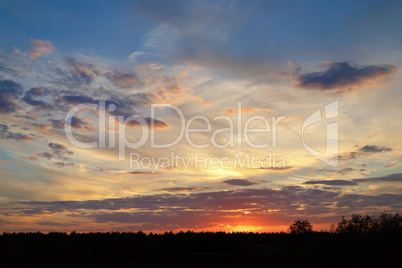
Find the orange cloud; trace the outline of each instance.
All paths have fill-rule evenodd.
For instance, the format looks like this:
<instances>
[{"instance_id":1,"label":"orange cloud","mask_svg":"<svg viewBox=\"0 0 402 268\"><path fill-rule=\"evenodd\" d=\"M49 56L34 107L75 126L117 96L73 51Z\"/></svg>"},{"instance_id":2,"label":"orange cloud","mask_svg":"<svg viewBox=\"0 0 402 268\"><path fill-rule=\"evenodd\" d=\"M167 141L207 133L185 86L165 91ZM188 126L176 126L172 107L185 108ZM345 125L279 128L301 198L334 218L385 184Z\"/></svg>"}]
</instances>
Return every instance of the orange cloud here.
<instances>
[{"instance_id":1,"label":"orange cloud","mask_svg":"<svg viewBox=\"0 0 402 268\"><path fill-rule=\"evenodd\" d=\"M53 42L47 41L37 40L31 39L30 41L34 46L30 49L29 56L32 59L37 59L43 56L46 56L52 53L55 49L52 43Z\"/></svg>"},{"instance_id":2,"label":"orange cloud","mask_svg":"<svg viewBox=\"0 0 402 268\"><path fill-rule=\"evenodd\" d=\"M20 157L17 159L27 160L32 161L36 161L37 159L37 158L33 156L28 156L30 157Z\"/></svg>"},{"instance_id":3,"label":"orange cloud","mask_svg":"<svg viewBox=\"0 0 402 268\"><path fill-rule=\"evenodd\" d=\"M117 72L111 73L106 72L106 77L107 77L113 81L116 85L123 87L127 87L131 86L137 82L134 75L133 74Z\"/></svg>"},{"instance_id":4,"label":"orange cloud","mask_svg":"<svg viewBox=\"0 0 402 268\"><path fill-rule=\"evenodd\" d=\"M145 121L147 124L148 128L151 128L152 126L152 121L154 129L164 130L165 129L170 129L170 126L164 122L160 120L149 118L151 117L142 117ZM141 127L143 125L136 120L131 121L127 122L126 126L129 128ZM122 125L124 125L119 122L121 121L116 120L116 123Z\"/></svg>"},{"instance_id":5,"label":"orange cloud","mask_svg":"<svg viewBox=\"0 0 402 268\"><path fill-rule=\"evenodd\" d=\"M39 124L37 125L36 125L40 130L41 133L46 134L48 133L48 130L52 129L52 126Z\"/></svg>"},{"instance_id":6,"label":"orange cloud","mask_svg":"<svg viewBox=\"0 0 402 268\"><path fill-rule=\"evenodd\" d=\"M147 69L151 70L155 70L160 71L158 70L163 70L166 68L162 66L161 66L156 63L148 63L150 64L146 64L142 66L145 67Z\"/></svg>"}]
</instances>

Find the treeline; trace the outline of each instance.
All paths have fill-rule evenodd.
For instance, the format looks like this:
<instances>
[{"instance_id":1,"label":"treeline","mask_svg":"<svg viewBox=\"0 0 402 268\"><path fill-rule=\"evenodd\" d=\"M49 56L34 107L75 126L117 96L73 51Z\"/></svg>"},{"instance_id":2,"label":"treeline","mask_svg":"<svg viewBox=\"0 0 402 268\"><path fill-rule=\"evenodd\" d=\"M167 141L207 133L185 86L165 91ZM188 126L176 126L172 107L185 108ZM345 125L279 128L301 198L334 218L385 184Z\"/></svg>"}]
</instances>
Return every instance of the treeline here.
<instances>
[{"instance_id":1,"label":"treeline","mask_svg":"<svg viewBox=\"0 0 402 268\"><path fill-rule=\"evenodd\" d=\"M354 214L350 219L346 219L343 217L336 227L333 224L331 227L331 232L336 233L342 234L349 233L363 233L361 234L370 233L378 233L380 234L402 232L402 217L397 212L395 215L383 212L378 216L369 216L371 215L362 216L358 214Z\"/></svg>"},{"instance_id":2,"label":"treeline","mask_svg":"<svg viewBox=\"0 0 402 268\"><path fill-rule=\"evenodd\" d=\"M383 213L379 216L365 216L355 215L347 219L343 218L330 232L314 232L311 224L306 220L297 220L290 227L288 233L254 233L194 232L190 231L177 233L167 232L160 234L137 232L70 233L52 232L45 234L39 232L29 233L3 233L0 237L0 267L142 267L259 267L263 266L274 267L338 267L345 264L356 267L392 266L398 263L401 250L402 226L401 216Z\"/></svg>"},{"instance_id":3,"label":"treeline","mask_svg":"<svg viewBox=\"0 0 402 268\"><path fill-rule=\"evenodd\" d=\"M367 215L363 216L358 214L354 214L348 219L343 218L337 225L331 224L329 233L340 234L376 234L397 233L402 231L402 217L397 212L395 215L383 212L379 216ZM313 232L313 227L311 223L307 220L303 220L299 219L294 222L289 228L289 233L297 235Z\"/></svg>"}]
</instances>

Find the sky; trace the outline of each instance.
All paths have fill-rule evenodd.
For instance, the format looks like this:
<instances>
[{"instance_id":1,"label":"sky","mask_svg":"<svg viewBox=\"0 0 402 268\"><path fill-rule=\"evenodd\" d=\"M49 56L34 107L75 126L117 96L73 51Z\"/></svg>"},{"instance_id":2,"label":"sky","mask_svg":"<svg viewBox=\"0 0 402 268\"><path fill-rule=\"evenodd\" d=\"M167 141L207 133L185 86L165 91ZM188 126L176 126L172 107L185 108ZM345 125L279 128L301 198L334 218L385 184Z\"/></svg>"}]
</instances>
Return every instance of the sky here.
<instances>
[{"instance_id":1,"label":"sky","mask_svg":"<svg viewBox=\"0 0 402 268\"><path fill-rule=\"evenodd\" d=\"M0 231L133 231L156 232L189 230L198 231L238 231L271 232L285 231L295 219L308 219L316 230L327 230L330 224L355 213L399 212L402 205L402 113L401 74L402 56L402 4L397 1L102 1L2 1L0 9Z\"/></svg>"}]
</instances>

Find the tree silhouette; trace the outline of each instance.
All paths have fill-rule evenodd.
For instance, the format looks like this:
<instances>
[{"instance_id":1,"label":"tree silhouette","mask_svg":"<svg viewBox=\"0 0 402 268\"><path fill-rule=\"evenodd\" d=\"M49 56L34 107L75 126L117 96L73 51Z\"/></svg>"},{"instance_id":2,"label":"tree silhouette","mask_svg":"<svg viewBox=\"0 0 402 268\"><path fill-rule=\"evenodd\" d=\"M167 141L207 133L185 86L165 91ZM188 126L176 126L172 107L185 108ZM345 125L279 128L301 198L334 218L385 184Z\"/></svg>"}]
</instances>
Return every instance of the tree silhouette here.
<instances>
[{"instance_id":1,"label":"tree silhouette","mask_svg":"<svg viewBox=\"0 0 402 268\"><path fill-rule=\"evenodd\" d=\"M353 214L350 219L346 219L343 217L336 228L331 227L333 232L338 233L362 233L360 234L369 233L390 233L401 232L402 228L402 217L397 212L395 215L384 212L377 217L368 215L362 216L358 214Z\"/></svg>"},{"instance_id":2,"label":"tree silhouette","mask_svg":"<svg viewBox=\"0 0 402 268\"><path fill-rule=\"evenodd\" d=\"M297 219L289 228L289 232L292 234L296 234L296 235L300 234L304 234L312 232L313 227L309 221L307 220L303 220Z\"/></svg>"}]
</instances>

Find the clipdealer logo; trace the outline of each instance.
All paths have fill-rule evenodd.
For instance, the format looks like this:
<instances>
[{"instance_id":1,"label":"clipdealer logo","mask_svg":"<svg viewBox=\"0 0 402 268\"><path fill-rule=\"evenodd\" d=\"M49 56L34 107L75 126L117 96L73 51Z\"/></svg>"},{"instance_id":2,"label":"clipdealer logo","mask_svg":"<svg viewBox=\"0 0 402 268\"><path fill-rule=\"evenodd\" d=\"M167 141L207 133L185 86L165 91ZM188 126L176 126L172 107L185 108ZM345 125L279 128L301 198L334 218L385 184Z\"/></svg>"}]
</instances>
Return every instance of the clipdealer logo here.
<instances>
[{"instance_id":1,"label":"clipdealer logo","mask_svg":"<svg viewBox=\"0 0 402 268\"><path fill-rule=\"evenodd\" d=\"M213 121L202 115L196 115L186 120L183 112L176 106L169 104L151 104L151 118L134 115L128 117L112 115L117 107L113 104L106 105L104 101L100 101L99 104L90 103L77 105L70 110L65 119L65 133L67 138L74 146L85 149L100 147L118 148L119 160L126 160L126 148L136 149L145 145L150 137L149 147L155 149L163 149L170 148L178 144L181 140L186 139L187 143L194 149L195 154L200 155L199 150L212 147L220 149L231 148L242 148L246 145L255 149L262 149L270 147L268 143L256 144L249 139L249 133L271 134L271 148L277 148L277 136L278 123L287 116L272 116L270 121L262 115L254 115L243 121L242 115L241 102L238 102L236 120L226 115L220 115L213 117ZM338 166L338 123L330 123L326 125L326 151L322 153L306 144L305 137L305 129L314 124L326 120L338 117L338 100L325 106L323 110L324 116L321 115L321 109L316 111L307 118L302 125L301 134L302 145L311 155L323 162L334 167ZM99 135L98 141L84 142L77 140L73 135L71 126L74 115L84 109L97 110ZM170 109L180 117L180 132L174 141L163 143L157 143L155 132L155 109ZM269 159L270 167L264 165L268 158L264 157L257 161L248 154L241 160L238 153L233 157L239 161L253 161L264 168L280 169L287 168L284 157L276 156L276 152L269 152ZM126 137L126 129L131 122L141 128L141 134L139 140L135 142L128 141ZM210 141L203 144L196 144L191 137L190 133L199 133L210 134ZM134 156L137 161L149 163L157 163L155 159L140 159L139 153L130 153L130 166ZM226 121L229 127L212 131L212 124L216 121ZM227 141L223 144L217 142L217 135L224 132L229 134ZM190 127L195 120L205 122L205 128L196 128ZM251 123L256 119L263 128L252 128ZM191 162L191 157L180 161L187 163ZM118 136L118 144L116 147L116 132ZM150 168L148 164L142 168ZM169 163L164 166L169 167ZM105 123L108 118L108 124Z\"/></svg>"}]
</instances>

